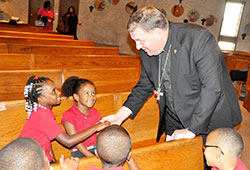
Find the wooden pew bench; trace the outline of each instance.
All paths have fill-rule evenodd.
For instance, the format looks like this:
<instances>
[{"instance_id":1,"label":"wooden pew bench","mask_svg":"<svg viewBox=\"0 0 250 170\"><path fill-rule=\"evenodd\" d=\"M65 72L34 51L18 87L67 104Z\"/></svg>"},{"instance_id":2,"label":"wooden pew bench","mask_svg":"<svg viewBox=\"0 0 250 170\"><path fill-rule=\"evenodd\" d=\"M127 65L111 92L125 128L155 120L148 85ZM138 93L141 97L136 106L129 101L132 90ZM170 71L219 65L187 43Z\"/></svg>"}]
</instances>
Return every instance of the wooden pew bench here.
<instances>
[{"instance_id":1,"label":"wooden pew bench","mask_svg":"<svg viewBox=\"0 0 250 170\"><path fill-rule=\"evenodd\" d=\"M4 43L0 43L0 47L4 48L0 50L1 53L9 53L28 54L54 54L73 55L79 55L83 54L90 55L119 55L119 49L116 47L104 47L84 46L76 46L50 45L42 45L22 44L14 44Z\"/></svg>"},{"instance_id":2,"label":"wooden pew bench","mask_svg":"<svg viewBox=\"0 0 250 170\"><path fill-rule=\"evenodd\" d=\"M55 83L57 88L60 89L62 84L63 73L62 70L13 70L9 71L0 71L0 101L19 100L24 99L24 95L23 94L24 88L29 77L33 75L37 75L41 77L48 77L52 79Z\"/></svg>"},{"instance_id":3,"label":"wooden pew bench","mask_svg":"<svg viewBox=\"0 0 250 170\"><path fill-rule=\"evenodd\" d=\"M61 55L53 54L55 55L47 54L24 54L4 53L0 53L0 70L33 70L38 69L36 70L51 69L85 69L90 68L88 69L99 68L141 68L141 63L140 58L137 56L112 55Z\"/></svg>"},{"instance_id":4,"label":"wooden pew bench","mask_svg":"<svg viewBox=\"0 0 250 170\"><path fill-rule=\"evenodd\" d=\"M250 52L233 51L232 51L223 51L223 53L227 67L229 72L232 70L235 70L236 66L236 64L237 60L241 60L248 61L249 63L250 59Z\"/></svg>"},{"instance_id":5,"label":"wooden pew bench","mask_svg":"<svg viewBox=\"0 0 250 170\"><path fill-rule=\"evenodd\" d=\"M4 101L17 100L24 99L23 92L26 83L29 77L33 75L36 75L40 77L48 77L54 81L58 90L60 90L64 80L71 76L78 76L82 78L88 79L94 82L97 89L97 93L101 94L104 93L114 93L130 91L134 87L138 80L140 73L140 68L103 68L101 69L86 69L60 70L20 70L0 71L0 101Z\"/></svg>"},{"instance_id":6,"label":"wooden pew bench","mask_svg":"<svg viewBox=\"0 0 250 170\"><path fill-rule=\"evenodd\" d=\"M94 46L94 41L90 40L78 40L66 39L62 39L55 37L25 37L25 35L23 36L4 36L0 35L0 43L21 44L39 45L63 45L80 46Z\"/></svg>"},{"instance_id":7,"label":"wooden pew bench","mask_svg":"<svg viewBox=\"0 0 250 170\"><path fill-rule=\"evenodd\" d=\"M151 145L156 143L156 137L158 125L159 116L157 103L156 99L153 95L144 105L144 106L139 112L137 116L133 119L128 119L122 126L126 128L130 135L132 139L133 148ZM26 117L27 113L25 111L25 100L18 100L16 101L4 102L6 107L6 111L0 111L0 148L1 148L18 137L26 121ZM97 101L94 107L101 113L102 117L115 113L121 106L129 93L111 93L107 94L97 94ZM61 125L62 114L73 105L73 98L66 99L65 97L62 97L61 105L53 107L53 110L57 123ZM60 145L58 142L54 141L52 144L56 159L58 160L61 154L64 154L66 156L70 156L70 150ZM161 142L164 140L165 136L162 136Z\"/></svg>"},{"instance_id":8,"label":"wooden pew bench","mask_svg":"<svg viewBox=\"0 0 250 170\"><path fill-rule=\"evenodd\" d=\"M35 54L34 57L34 65L33 69L84 69L105 68L141 68L141 61L139 57L137 56L112 55L62 55L40 54Z\"/></svg>"},{"instance_id":9,"label":"wooden pew bench","mask_svg":"<svg viewBox=\"0 0 250 170\"><path fill-rule=\"evenodd\" d=\"M51 31L45 30L41 27L32 26L27 24L21 24L13 25L5 23L0 23L0 30L11 31L25 32L36 33L41 33L54 34L58 34L58 32L56 31Z\"/></svg>"},{"instance_id":10,"label":"wooden pew bench","mask_svg":"<svg viewBox=\"0 0 250 170\"><path fill-rule=\"evenodd\" d=\"M140 74L140 68L102 68L98 69L76 69L64 70L64 75L65 81L68 77L72 76L76 76L87 79L91 80L95 83L97 93L115 93L122 92L131 91L132 89L136 84L139 78Z\"/></svg>"},{"instance_id":11,"label":"wooden pew bench","mask_svg":"<svg viewBox=\"0 0 250 170\"><path fill-rule=\"evenodd\" d=\"M66 39L70 40L74 40L74 37L69 35L55 34L46 33L40 32L42 33L34 32L29 32L15 31L1 30L0 28L0 36L13 36L18 37L35 38L46 38L59 39L66 40Z\"/></svg>"},{"instance_id":12,"label":"wooden pew bench","mask_svg":"<svg viewBox=\"0 0 250 170\"><path fill-rule=\"evenodd\" d=\"M0 70L7 70L5 71L12 70L31 70L33 65L32 58L30 54L16 54L4 53L0 53Z\"/></svg>"},{"instance_id":13,"label":"wooden pew bench","mask_svg":"<svg viewBox=\"0 0 250 170\"><path fill-rule=\"evenodd\" d=\"M133 157L138 165L142 170L161 170L165 169L170 170L189 170L187 169L202 170L204 167L203 159L202 142L202 138L199 136L192 139L187 139L168 142L161 143L143 147L132 149L132 153ZM98 158L94 157L88 158L81 158L80 160L78 170L88 170L92 165L98 168L102 168L101 162ZM53 170L60 170L59 163L52 165ZM130 170L125 162L124 169L126 170Z\"/></svg>"}]
</instances>

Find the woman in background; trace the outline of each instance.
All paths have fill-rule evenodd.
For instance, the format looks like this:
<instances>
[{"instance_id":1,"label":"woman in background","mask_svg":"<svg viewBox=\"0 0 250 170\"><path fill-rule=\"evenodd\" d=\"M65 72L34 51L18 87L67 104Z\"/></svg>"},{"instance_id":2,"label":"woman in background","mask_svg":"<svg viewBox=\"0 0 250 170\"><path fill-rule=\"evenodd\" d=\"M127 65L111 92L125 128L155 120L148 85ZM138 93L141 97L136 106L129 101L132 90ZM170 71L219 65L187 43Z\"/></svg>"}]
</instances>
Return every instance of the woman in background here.
<instances>
[{"instance_id":1,"label":"woman in background","mask_svg":"<svg viewBox=\"0 0 250 170\"><path fill-rule=\"evenodd\" d=\"M44 23L44 30L52 30L52 23L55 17L54 11L53 11L51 2L49 1L45 1L43 5L43 9L42 7L38 12L38 19L43 21Z\"/></svg>"},{"instance_id":2,"label":"woman in background","mask_svg":"<svg viewBox=\"0 0 250 170\"><path fill-rule=\"evenodd\" d=\"M62 18L63 21L65 26L67 29L66 28L66 33L64 34L69 35L73 35L76 40L78 39L76 35L77 31L77 24L81 25L82 23L83 22L79 22L78 19L77 15L75 13L75 8L72 6L71 5L68 9L68 11Z\"/></svg>"}]
</instances>

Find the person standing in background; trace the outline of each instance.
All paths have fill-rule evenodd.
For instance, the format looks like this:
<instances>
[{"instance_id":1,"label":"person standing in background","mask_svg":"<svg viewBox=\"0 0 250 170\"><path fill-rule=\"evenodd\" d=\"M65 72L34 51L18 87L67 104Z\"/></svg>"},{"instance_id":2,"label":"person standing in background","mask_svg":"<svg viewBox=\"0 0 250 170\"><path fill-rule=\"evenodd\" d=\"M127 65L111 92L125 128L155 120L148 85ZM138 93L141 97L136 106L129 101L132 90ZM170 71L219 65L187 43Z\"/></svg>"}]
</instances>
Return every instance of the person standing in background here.
<instances>
[{"instance_id":1,"label":"person standing in background","mask_svg":"<svg viewBox=\"0 0 250 170\"><path fill-rule=\"evenodd\" d=\"M79 22L78 19L77 15L75 13L75 8L72 6L71 5L68 9L68 11L62 18L64 24L66 29L64 30L66 30L65 34L68 35L73 35L75 40L77 40L78 39L76 33L77 35L77 27L78 23L80 26L82 23L83 22Z\"/></svg>"},{"instance_id":2,"label":"person standing in background","mask_svg":"<svg viewBox=\"0 0 250 170\"><path fill-rule=\"evenodd\" d=\"M38 19L43 21L44 22L44 26L43 29L46 30L50 30L51 32L52 28L52 24L55 17L54 11L53 11L51 2L49 1L45 1L43 5L43 9L42 7L38 12Z\"/></svg>"}]
</instances>

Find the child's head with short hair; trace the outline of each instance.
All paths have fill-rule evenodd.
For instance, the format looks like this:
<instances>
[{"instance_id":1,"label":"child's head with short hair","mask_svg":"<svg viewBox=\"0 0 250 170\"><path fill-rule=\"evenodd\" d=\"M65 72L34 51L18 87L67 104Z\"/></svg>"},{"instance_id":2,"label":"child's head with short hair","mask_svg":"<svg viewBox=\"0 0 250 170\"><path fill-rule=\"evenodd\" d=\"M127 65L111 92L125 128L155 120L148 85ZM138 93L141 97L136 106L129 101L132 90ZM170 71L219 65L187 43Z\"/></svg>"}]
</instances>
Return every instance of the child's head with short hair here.
<instances>
[{"instance_id":1,"label":"child's head with short hair","mask_svg":"<svg viewBox=\"0 0 250 170\"><path fill-rule=\"evenodd\" d=\"M20 138L18 138L13 141L4 147L0 150L0 169L7 170L49 170L49 162L46 156L44 151L36 141L30 138L24 137Z\"/></svg>"},{"instance_id":2,"label":"child's head with short hair","mask_svg":"<svg viewBox=\"0 0 250 170\"><path fill-rule=\"evenodd\" d=\"M207 137L206 143L204 146L205 151L204 152L207 162L208 165L214 167L218 167L216 168L223 169L220 167L223 167L228 166L228 167L232 166L234 167L240 157L244 147L243 140L241 136L236 130L229 128L220 128L211 132Z\"/></svg>"},{"instance_id":3,"label":"child's head with short hair","mask_svg":"<svg viewBox=\"0 0 250 170\"><path fill-rule=\"evenodd\" d=\"M97 154L101 160L103 165L103 168L112 168L120 166L122 166L128 157L130 153L131 149L131 140L129 135L127 131L122 127L118 125L112 125L107 127L100 132L97 137L96 148Z\"/></svg>"},{"instance_id":4,"label":"child's head with short hair","mask_svg":"<svg viewBox=\"0 0 250 170\"><path fill-rule=\"evenodd\" d=\"M32 111L36 111L37 107L38 106L43 107L40 105L44 105L50 109L55 105L61 104L60 103L60 93L56 88L55 83L50 79L46 77L31 76L28 80L24 89L24 95L26 100L25 109L26 110L28 114L27 118L28 120L30 116Z\"/></svg>"},{"instance_id":5,"label":"child's head with short hair","mask_svg":"<svg viewBox=\"0 0 250 170\"><path fill-rule=\"evenodd\" d=\"M62 91L64 95L64 96L68 97L73 96L74 100L77 102L79 107L83 107L92 108L96 101L96 89L94 83L89 80L80 78L75 76L72 76L65 80L65 81L62 86Z\"/></svg>"}]
</instances>

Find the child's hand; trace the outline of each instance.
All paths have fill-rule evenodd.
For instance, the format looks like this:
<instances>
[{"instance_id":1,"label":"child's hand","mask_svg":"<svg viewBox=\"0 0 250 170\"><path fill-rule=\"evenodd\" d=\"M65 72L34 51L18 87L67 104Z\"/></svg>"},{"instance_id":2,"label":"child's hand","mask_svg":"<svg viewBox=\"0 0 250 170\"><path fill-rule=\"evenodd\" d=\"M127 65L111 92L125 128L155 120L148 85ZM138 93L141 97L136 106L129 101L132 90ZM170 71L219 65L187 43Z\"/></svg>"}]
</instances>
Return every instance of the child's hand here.
<instances>
[{"instance_id":1,"label":"child's hand","mask_svg":"<svg viewBox=\"0 0 250 170\"><path fill-rule=\"evenodd\" d=\"M79 159L79 158L70 157L66 158L64 158L64 154L63 156L62 154L59 160L61 170L76 170L78 169Z\"/></svg>"},{"instance_id":2,"label":"child's hand","mask_svg":"<svg viewBox=\"0 0 250 170\"><path fill-rule=\"evenodd\" d=\"M102 122L98 122L96 125L97 130L95 131L100 131L110 125L110 122L106 121Z\"/></svg>"}]
</instances>

